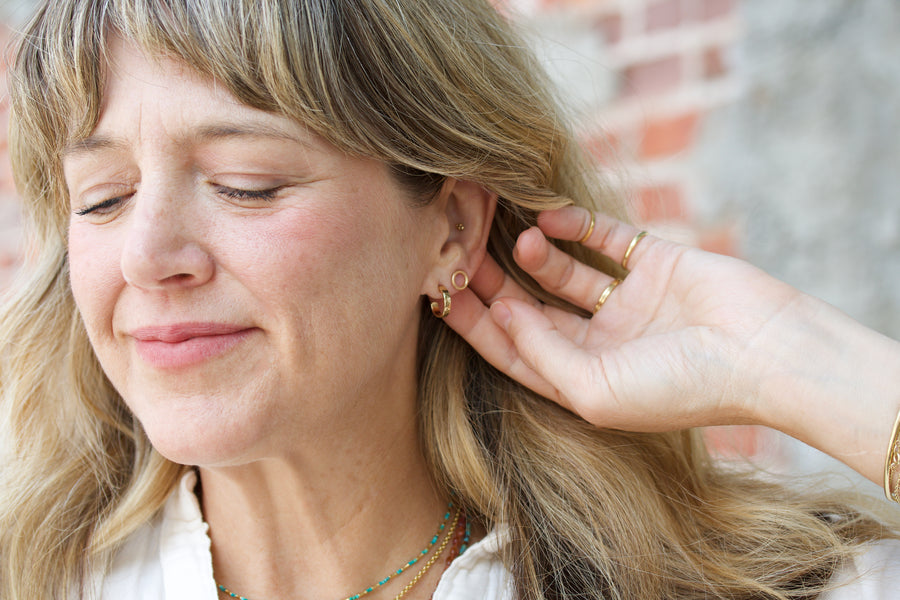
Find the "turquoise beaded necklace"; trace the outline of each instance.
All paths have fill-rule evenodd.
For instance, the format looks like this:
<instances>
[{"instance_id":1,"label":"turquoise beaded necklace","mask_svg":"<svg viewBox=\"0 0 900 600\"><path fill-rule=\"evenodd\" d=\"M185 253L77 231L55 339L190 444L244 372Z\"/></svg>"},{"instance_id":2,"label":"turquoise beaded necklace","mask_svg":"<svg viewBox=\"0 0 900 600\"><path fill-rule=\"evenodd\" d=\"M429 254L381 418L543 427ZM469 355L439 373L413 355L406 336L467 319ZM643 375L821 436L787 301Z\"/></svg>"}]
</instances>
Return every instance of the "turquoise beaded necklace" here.
<instances>
[{"instance_id":1,"label":"turquoise beaded necklace","mask_svg":"<svg viewBox=\"0 0 900 600\"><path fill-rule=\"evenodd\" d=\"M347 597L342 600L358 600L380 588L416 564L425 556L430 552L445 530L453 508L453 501L448 503L447 510L436 532L429 541L425 548L414 557L376 583L358 593ZM239 600L250 600L250 599L232 592L225 586L216 582L217 589L229 597ZM466 541L468 541L468 523L466 529Z\"/></svg>"}]
</instances>

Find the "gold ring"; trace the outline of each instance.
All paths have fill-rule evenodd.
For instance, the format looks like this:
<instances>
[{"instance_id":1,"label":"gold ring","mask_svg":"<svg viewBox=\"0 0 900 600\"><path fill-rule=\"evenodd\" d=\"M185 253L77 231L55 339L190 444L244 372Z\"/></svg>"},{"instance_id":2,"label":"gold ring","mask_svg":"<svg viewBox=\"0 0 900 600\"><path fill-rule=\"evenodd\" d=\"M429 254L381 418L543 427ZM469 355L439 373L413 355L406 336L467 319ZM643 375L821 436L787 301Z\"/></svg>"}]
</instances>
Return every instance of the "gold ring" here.
<instances>
[{"instance_id":1,"label":"gold ring","mask_svg":"<svg viewBox=\"0 0 900 600\"><path fill-rule=\"evenodd\" d=\"M633 237L627 248L621 264L623 268L627 269L627 265L631 255L636 246L641 239L647 235L648 235L648 231L641 231Z\"/></svg>"},{"instance_id":2,"label":"gold ring","mask_svg":"<svg viewBox=\"0 0 900 600\"><path fill-rule=\"evenodd\" d=\"M578 243L584 243L588 240L592 233L594 229L595 225L595 217L593 212L590 212L591 219L590 222L589 227L586 233L582 238L578 240Z\"/></svg>"},{"instance_id":3,"label":"gold ring","mask_svg":"<svg viewBox=\"0 0 900 600\"><path fill-rule=\"evenodd\" d=\"M613 291L622 281L621 279L614 279L604 290L600 296L593 310L593 313L597 313L599 310L607 300Z\"/></svg>"}]
</instances>

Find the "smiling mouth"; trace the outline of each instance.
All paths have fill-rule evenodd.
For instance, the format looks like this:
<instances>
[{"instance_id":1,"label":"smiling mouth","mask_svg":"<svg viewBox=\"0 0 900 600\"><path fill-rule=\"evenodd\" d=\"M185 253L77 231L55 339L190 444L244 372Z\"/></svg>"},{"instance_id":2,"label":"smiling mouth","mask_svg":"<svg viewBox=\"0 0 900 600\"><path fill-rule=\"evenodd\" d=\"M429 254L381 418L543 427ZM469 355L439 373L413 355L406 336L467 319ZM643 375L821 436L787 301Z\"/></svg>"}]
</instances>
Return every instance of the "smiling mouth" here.
<instances>
[{"instance_id":1,"label":"smiling mouth","mask_svg":"<svg viewBox=\"0 0 900 600\"><path fill-rule=\"evenodd\" d=\"M137 353L144 362L157 369L178 369L197 365L227 353L232 350L248 337L255 329L213 324L191 324L174 326L142 328L131 333Z\"/></svg>"}]
</instances>

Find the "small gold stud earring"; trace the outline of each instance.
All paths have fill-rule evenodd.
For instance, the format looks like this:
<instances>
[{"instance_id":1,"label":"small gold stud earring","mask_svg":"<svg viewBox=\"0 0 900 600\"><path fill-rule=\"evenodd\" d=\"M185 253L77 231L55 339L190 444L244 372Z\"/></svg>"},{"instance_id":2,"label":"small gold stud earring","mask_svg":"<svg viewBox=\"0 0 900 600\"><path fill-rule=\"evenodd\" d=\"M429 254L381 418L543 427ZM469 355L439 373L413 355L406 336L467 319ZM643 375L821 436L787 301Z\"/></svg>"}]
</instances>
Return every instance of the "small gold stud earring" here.
<instances>
[{"instance_id":1,"label":"small gold stud earring","mask_svg":"<svg viewBox=\"0 0 900 600\"><path fill-rule=\"evenodd\" d=\"M465 228L466 227L462 224L464 223L457 223L456 225L456 229L460 231L463 231Z\"/></svg>"}]
</instances>

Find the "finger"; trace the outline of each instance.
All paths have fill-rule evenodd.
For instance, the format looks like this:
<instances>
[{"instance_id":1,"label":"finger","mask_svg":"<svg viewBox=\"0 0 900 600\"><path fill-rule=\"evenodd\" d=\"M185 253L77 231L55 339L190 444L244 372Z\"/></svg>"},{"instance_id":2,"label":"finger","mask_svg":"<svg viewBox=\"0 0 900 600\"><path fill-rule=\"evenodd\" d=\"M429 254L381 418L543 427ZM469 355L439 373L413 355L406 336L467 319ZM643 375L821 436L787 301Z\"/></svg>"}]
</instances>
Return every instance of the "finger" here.
<instances>
[{"instance_id":1,"label":"finger","mask_svg":"<svg viewBox=\"0 0 900 600\"><path fill-rule=\"evenodd\" d=\"M512 297L531 304L535 307L539 306L539 302L513 280L496 262L492 257L487 255L470 282L469 287L482 301L486 306L492 304L498 297Z\"/></svg>"},{"instance_id":2,"label":"finger","mask_svg":"<svg viewBox=\"0 0 900 600\"><path fill-rule=\"evenodd\" d=\"M532 371L537 374L555 391L555 395L547 397L570 410L576 409L571 400L574 396L564 392L576 382L591 384L591 395L603 399L610 389L602 377L598 378L593 367L596 362L594 358L576 345L566 336L561 333L547 317L527 304L505 298L493 304L490 312L512 341L519 359Z\"/></svg>"},{"instance_id":3,"label":"finger","mask_svg":"<svg viewBox=\"0 0 900 600\"><path fill-rule=\"evenodd\" d=\"M522 233L517 242L514 255L520 267L530 275L547 291L563 298L575 305L589 311L595 311L599 299L614 280L614 278L582 263L549 242L539 228L532 228Z\"/></svg>"},{"instance_id":4,"label":"finger","mask_svg":"<svg viewBox=\"0 0 900 600\"><path fill-rule=\"evenodd\" d=\"M587 332L587 323L583 317L568 311L544 304L516 283L491 257L487 256L470 282L469 289L474 291L484 304L489 306L499 298L508 297L514 298L530 304L544 313L557 327L564 334L577 343L581 343Z\"/></svg>"},{"instance_id":5,"label":"finger","mask_svg":"<svg viewBox=\"0 0 900 600\"><path fill-rule=\"evenodd\" d=\"M550 399L554 399L559 395L547 382L522 360L515 345L507 334L492 316L485 304L471 290L465 290L453 296L453 309L445 319L446 323L459 334L490 364L532 390Z\"/></svg>"},{"instance_id":6,"label":"finger","mask_svg":"<svg viewBox=\"0 0 900 600\"><path fill-rule=\"evenodd\" d=\"M547 305L542 305L541 310L546 317L554 324L561 334L571 340L577 345L583 344L587 336L590 326L590 320L583 317L570 311Z\"/></svg>"},{"instance_id":7,"label":"finger","mask_svg":"<svg viewBox=\"0 0 900 600\"><path fill-rule=\"evenodd\" d=\"M587 330L587 322L580 316L569 311L544 304L512 280L509 275L488 255L470 282L469 287L484 304L488 306L501 297L512 297L528 303L540 310L553 322L562 333L579 343L583 340ZM450 321L456 321L451 316Z\"/></svg>"},{"instance_id":8,"label":"finger","mask_svg":"<svg viewBox=\"0 0 900 600\"><path fill-rule=\"evenodd\" d=\"M601 213L594 213L595 224L591 235L583 242L585 246L609 257L621 264L629 247L641 232L638 228ZM570 206L540 213L538 217L538 226L548 237L569 240L579 240L589 228L591 213L583 208ZM627 265L632 270L652 244L651 235L641 239L633 247Z\"/></svg>"}]
</instances>

